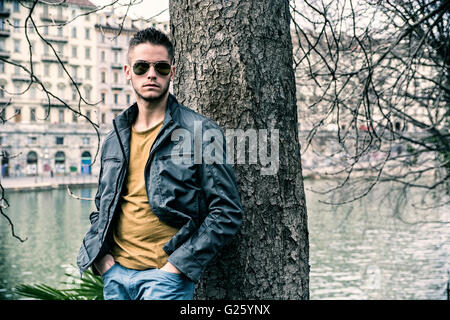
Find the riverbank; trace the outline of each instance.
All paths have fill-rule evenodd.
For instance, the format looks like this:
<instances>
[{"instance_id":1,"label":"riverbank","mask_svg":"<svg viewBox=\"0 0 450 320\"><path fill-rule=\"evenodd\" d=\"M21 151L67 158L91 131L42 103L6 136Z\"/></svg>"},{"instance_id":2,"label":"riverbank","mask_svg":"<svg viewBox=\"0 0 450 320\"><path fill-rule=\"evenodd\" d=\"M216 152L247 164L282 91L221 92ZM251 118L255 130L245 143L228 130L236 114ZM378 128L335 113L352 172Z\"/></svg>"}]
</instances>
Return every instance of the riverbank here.
<instances>
[{"instance_id":1,"label":"riverbank","mask_svg":"<svg viewBox=\"0 0 450 320\"><path fill-rule=\"evenodd\" d=\"M98 177L90 175L71 175L69 176L56 176L52 177L48 176L37 176L23 177L5 178L1 178L0 182L5 191L17 191L40 190L45 190L63 188L68 187L95 187L98 183Z\"/></svg>"}]
</instances>

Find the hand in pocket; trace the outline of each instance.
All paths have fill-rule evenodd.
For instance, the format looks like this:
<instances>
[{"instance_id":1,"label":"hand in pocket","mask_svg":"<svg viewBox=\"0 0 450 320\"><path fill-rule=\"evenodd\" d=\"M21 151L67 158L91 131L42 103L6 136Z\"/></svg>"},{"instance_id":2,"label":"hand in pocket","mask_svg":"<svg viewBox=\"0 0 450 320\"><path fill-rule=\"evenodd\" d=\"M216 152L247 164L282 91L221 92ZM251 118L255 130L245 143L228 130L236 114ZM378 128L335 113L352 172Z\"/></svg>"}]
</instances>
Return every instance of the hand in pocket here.
<instances>
[{"instance_id":1,"label":"hand in pocket","mask_svg":"<svg viewBox=\"0 0 450 320\"><path fill-rule=\"evenodd\" d=\"M110 254L106 254L106 255L99 259L94 262L94 265L100 274L101 275L102 275L108 271L115 263L113 256Z\"/></svg>"}]
</instances>

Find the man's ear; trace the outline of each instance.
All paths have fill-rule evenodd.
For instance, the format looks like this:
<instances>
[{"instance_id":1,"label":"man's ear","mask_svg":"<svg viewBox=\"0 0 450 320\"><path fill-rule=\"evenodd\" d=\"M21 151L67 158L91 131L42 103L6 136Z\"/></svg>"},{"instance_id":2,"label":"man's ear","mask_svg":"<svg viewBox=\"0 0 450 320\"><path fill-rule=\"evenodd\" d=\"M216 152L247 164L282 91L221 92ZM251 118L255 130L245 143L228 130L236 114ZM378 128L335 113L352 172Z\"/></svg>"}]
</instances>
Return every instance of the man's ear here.
<instances>
[{"instance_id":1,"label":"man's ear","mask_svg":"<svg viewBox=\"0 0 450 320\"><path fill-rule=\"evenodd\" d=\"M131 80L131 67L127 64L125 65L124 66L124 72L127 80Z\"/></svg>"}]
</instances>

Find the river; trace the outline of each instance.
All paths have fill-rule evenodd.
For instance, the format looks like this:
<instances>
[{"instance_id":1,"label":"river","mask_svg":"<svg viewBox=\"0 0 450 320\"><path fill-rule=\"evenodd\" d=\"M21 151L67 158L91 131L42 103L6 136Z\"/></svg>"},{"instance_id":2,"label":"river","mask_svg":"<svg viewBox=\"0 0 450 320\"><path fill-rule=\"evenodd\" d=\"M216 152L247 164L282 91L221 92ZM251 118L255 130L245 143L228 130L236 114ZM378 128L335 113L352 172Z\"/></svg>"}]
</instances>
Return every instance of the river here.
<instances>
[{"instance_id":1,"label":"river","mask_svg":"<svg viewBox=\"0 0 450 320\"><path fill-rule=\"evenodd\" d=\"M423 211L415 210L412 205L416 195L408 195L406 200L392 191L381 188L362 200L341 206L335 207L319 202L325 198L307 190L308 222L310 241L310 299L445 299L449 271L450 239L449 206ZM77 200L67 195L66 189L40 191L14 192L6 193L10 206L6 211L14 223L16 234L28 239L23 243L12 237L9 226L4 218L0 216L0 299L17 299L13 289L20 283L42 283L60 288L64 287L63 282L67 280L65 273L77 274L75 267L78 248L89 224L88 215L94 207L93 202ZM71 190L82 197L94 198L95 188ZM319 189L326 182L307 180L305 184L306 188Z\"/></svg>"}]
</instances>

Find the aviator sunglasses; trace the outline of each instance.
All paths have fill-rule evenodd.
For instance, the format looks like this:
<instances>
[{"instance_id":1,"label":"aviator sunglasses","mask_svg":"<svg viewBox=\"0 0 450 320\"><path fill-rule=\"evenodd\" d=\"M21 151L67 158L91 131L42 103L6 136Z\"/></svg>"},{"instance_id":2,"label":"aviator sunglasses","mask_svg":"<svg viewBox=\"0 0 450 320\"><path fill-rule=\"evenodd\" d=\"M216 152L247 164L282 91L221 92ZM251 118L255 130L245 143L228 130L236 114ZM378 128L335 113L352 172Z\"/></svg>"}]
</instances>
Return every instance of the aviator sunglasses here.
<instances>
[{"instance_id":1,"label":"aviator sunglasses","mask_svg":"<svg viewBox=\"0 0 450 320\"><path fill-rule=\"evenodd\" d=\"M152 63L144 61L138 61L140 62L136 62L133 66L133 72L137 75L142 75L146 73L150 68L151 65L153 65L156 71L157 72L162 75L165 76L169 74L171 70L171 65L168 63L164 62L160 62Z\"/></svg>"}]
</instances>

